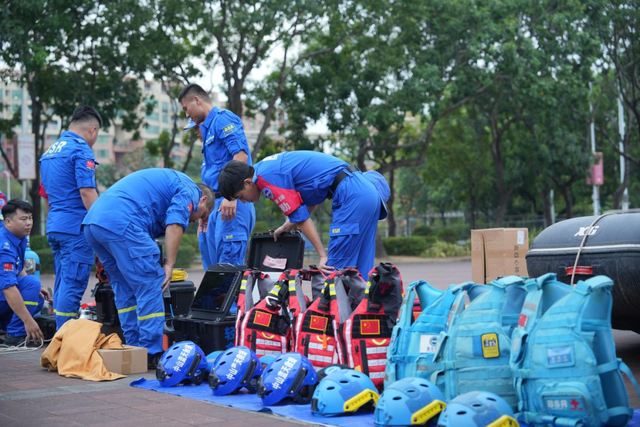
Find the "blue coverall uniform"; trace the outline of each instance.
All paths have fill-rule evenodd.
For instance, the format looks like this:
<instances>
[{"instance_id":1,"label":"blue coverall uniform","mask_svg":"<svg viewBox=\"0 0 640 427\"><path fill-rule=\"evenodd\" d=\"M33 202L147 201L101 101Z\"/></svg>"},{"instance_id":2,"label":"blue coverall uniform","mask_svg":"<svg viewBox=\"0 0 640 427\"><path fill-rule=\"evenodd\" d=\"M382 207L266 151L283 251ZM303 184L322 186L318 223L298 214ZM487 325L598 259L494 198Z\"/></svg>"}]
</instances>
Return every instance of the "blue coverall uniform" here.
<instances>
[{"instance_id":1,"label":"blue coverall uniform","mask_svg":"<svg viewBox=\"0 0 640 427\"><path fill-rule=\"evenodd\" d=\"M340 159L323 153L310 151L295 151L282 153L267 157L255 165L255 173L253 180L265 196L275 202L292 223L300 223L311 217L307 206L316 206L332 195L332 208L333 218L330 227L330 239L327 264L336 268L351 266L357 266L365 280L374 265L375 247L375 238L378 220L383 217L381 210L386 208L376 187L361 171L351 172L347 170L348 164ZM342 170L348 175L337 186L335 194L331 194L331 185Z\"/></svg>"},{"instance_id":2,"label":"blue coverall uniform","mask_svg":"<svg viewBox=\"0 0 640 427\"><path fill-rule=\"evenodd\" d=\"M167 226L171 224L179 224L186 230L191 212L196 211L202 192L186 174L169 169L147 169L132 173L111 186L94 204L83 221L85 237L100 259L111 284L126 343L130 345L146 347L149 355L161 353L164 317L164 305L162 295L162 285L166 276L160 262L160 250L154 239L163 235Z\"/></svg>"},{"instance_id":3,"label":"blue coverall uniform","mask_svg":"<svg viewBox=\"0 0 640 427\"><path fill-rule=\"evenodd\" d=\"M64 131L61 136L43 155L40 160L42 177L42 185L48 195L49 207L46 230L48 241L53 251L54 259L55 280L53 302L57 330L69 319L78 317L81 299L86 289L94 260L94 254L81 231L81 224L87 212L79 191L80 188L95 188L95 168L97 164L93 151L82 137L70 131Z\"/></svg>"},{"instance_id":4,"label":"blue coverall uniform","mask_svg":"<svg viewBox=\"0 0 640 427\"><path fill-rule=\"evenodd\" d=\"M252 203L237 202L236 217L229 221L223 221L218 210L224 198L217 196L214 208L209 218L208 231L199 235L199 240L203 263L205 270L211 265L219 263L228 263L236 265L244 265L247 242L255 224L255 209ZM201 130L203 137L203 147L202 152L204 156L201 174L202 182L216 191L218 190L218 175L224 167L237 153L244 151L248 157L247 164L252 165L250 152L241 119L230 111L213 107L201 126Z\"/></svg>"},{"instance_id":5,"label":"blue coverall uniform","mask_svg":"<svg viewBox=\"0 0 640 427\"><path fill-rule=\"evenodd\" d=\"M27 237L19 239L4 227L0 227L0 325L5 328L8 334L17 337L27 336L23 321L11 309L2 291L13 286L17 287L29 312L32 316L43 308L44 300L40 294L41 285L38 279L33 275L18 276L24 268L25 253L27 245Z\"/></svg>"}]
</instances>

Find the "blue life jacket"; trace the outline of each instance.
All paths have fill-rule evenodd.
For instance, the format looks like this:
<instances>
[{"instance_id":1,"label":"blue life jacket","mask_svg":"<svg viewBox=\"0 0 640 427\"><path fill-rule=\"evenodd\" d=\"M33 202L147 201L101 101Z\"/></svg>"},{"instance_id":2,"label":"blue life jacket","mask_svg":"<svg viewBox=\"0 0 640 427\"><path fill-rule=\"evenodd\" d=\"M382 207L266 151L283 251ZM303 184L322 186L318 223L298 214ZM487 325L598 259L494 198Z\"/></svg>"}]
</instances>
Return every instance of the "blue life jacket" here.
<instances>
[{"instance_id":1,"label":"blue life jacket","mask_svg":"<svg viewBox=\"0 0 640 427\"><path fill-rule=\"evenodd\" d=\"M427 281L418 281L409 285L406 296L403 301L398 321L393 330L391 341L388 351L385 375L385 387L401 379L409 377L418 377L427 379L429 375L427 365L432 363L436 347L438 335L446 329L448 321L451 317L450 313L464 308L465 296L469 295L471 299L485 290L483 286L478 286L471 282L451 286L445 291L435 289ZM422 311L414 320L414 302L417 296Z\"/></svg>"},{"instance_id":2,"label":"blue life jacket","mask_svg":"<svg viewBox=\"0 0 640 427\"><path fill-rule=\"evenodd\" d=\"M428 367L433 373L430 381L442 389L447 401L461 394L473 391L481 390L499 395L513 408L517 408L517 400L509 363L512 333L517 324L520 313L526 294L523 277L509 276L491 282L486 285L487 291L473 299L465 309L452 310L453 316L449 330L441 332L438 341L433 364Z\"/></svg>"},{"instance_id":3,"label":"blue life jacket","mask_svg":"<svg viewBox=\"0 0 640 427\"><path fill-rule=\"evenodd\" d=\"M524 422L539 426L625 426L633 414L620 371L627 374L638 391L638 386L629 369L615 354L615 346L611 330L612 289L613 281L605 276L597 276L580 282L574 287L558 282L555 274L550 273L536 279L527 281L526 286L529 292L521 314L518 328L514 331L511 364L519 401L519 415Z\"/></svg>"}]
</instances>

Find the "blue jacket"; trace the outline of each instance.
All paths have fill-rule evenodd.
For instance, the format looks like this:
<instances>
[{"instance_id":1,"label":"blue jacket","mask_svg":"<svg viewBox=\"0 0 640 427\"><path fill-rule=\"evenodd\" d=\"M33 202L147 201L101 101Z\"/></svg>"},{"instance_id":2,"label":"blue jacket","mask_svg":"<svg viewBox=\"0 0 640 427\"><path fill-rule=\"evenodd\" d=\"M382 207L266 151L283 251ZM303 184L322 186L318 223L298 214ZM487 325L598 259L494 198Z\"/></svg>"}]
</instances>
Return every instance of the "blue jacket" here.
<instances>
[{"instance_id":1,"label":"blue jacket","mask_svg":"<svg viewBox=\"0 0 640 427\"><path fill-rule=\"evenodd\" d=\"M27 245L27 237L20 239L13 235L9 230L4 227L0 227L0 301L6 301L2 290L17 285L17 276L24 268L25 253Z\"/></svg>"}]
</instances>

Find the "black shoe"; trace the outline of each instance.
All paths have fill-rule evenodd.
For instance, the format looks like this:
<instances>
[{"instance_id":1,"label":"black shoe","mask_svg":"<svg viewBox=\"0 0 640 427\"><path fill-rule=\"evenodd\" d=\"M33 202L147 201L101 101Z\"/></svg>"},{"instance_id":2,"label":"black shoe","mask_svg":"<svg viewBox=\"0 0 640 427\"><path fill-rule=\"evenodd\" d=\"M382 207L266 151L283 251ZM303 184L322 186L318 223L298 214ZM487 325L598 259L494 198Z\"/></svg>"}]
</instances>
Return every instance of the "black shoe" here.
<instances>
[{"instance_id":1,"label":"black shoe","mask_svg":"<svg viewBox=\"0 0 640 427\"><path fill-rule=\"evenodd\" d=\"M15 347L24 346L26 340L26 336L14 336L7 334L4 340L4 345L11 347ZM39 347L42 344L38 341L30 341L26 343L26 347L35 348Z\"/></svg>"},{"instance_id":2,"label":"black shoe","mask_svg":"<svg viewBox=\"0 0 640 427\"><path fill-rule=\"evenodd\" d=\"M161 357L163 353L156 353L158 354L150 355L148 358L148 369L151 370L155 370L157 367L159 363Z\"/></svg>"}]
</instances>

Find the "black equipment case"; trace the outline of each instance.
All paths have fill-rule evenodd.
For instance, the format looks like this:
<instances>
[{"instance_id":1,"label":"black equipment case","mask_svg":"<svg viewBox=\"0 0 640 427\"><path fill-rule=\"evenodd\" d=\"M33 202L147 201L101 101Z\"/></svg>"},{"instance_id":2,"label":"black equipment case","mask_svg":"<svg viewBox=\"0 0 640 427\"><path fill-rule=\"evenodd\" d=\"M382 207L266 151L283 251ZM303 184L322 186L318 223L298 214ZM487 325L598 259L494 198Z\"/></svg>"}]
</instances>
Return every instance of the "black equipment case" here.
<instances>
[{"instance_id":1,"label":"black equipment case","mask_svg":"<svg viewBox=\"0 0 640 427\"><path fill-rule=\"evenodd\" d=\"M613 299L612 322L614 328L633 330L640 333L640 213L623 213L602 216L595 222L584 243L579 255L573 283L597 275L609 276L615 283L612 291ZM560 281L570 283L577 254L588 228L598 217L590 216L570 219L557 223L543 230L532 243L526 258L528 272L531 277L537 277L549 272L556 273Z\"/></svg>"},{"instance_id":2,"label":"black equipment case","mask_svg":"<svg viewBox=\"0 0 640 427\"><path fill-rule=\"evenodd\" d=\"M209 267L199 287L188 315L173 319L174 337L176 342L189 340L199 345L206 354L232 347L235 341L235 322L237 310L236 304L243 275L247 266L236 266L228 264L219 264ZM282 271L293 268L302 268L304 255L304 240L299 232L281 234L276 242L272 233L257 233L252 236L249 245L247 262L248 268L257 268L263 271ZM284 263L284 268L277 268L272 265Z\"/></svg>"}]
</instances>

